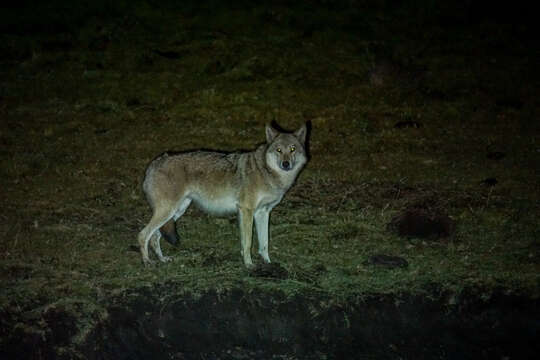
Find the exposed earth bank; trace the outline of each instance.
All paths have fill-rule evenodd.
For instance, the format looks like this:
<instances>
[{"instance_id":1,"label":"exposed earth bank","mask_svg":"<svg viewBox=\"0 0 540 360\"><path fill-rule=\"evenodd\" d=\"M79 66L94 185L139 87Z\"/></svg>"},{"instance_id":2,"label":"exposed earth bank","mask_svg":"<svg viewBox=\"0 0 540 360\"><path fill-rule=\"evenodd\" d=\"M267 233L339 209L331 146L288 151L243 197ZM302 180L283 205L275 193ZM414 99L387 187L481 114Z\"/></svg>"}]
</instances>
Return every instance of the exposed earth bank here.
<instances>
[{"instance_id":1,"label":"exposed earth bank","mask_svg":"<svg viewBox=\"0 0 540 360\"><path fill-rule=\"evenodd\" d=\"M540 328L538 300L509 294L502 290L490 296L475 289L457 296L432 289L430 294L421 296L401 295L364 295L344 301L314 294L285 297L282 293L235 290L219 293L212 291L203 294L178 296L180 285L170 284L133 290L111 299L105 315L82 339L77 315L57 310L47 312L41 320L45 330L32 334L20 323L2 322L3 348L0 353L4 358L173 359L332 359L337 358L402 359L530 359L540 351L540 346L537 341Z\"/></svg>"}]
</instances>

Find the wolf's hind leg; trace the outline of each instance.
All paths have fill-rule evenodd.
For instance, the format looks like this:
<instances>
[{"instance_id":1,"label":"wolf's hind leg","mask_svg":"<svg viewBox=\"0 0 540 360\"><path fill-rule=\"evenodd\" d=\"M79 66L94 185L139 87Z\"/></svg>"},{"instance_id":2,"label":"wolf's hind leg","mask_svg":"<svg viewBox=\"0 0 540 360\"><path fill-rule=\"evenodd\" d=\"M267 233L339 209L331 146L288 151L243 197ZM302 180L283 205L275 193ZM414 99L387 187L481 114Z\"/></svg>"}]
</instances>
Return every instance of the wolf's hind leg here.
<instances>
[{"instance_id":1,"label":"wolf's hind leg","mask_svg":"<svg viewBox=\"0 0 540 360\"><path fill-rule=\"evenodd\" d=\"M150 244L155 253L159 260L159 261L164 263L172 260L172 257L162 255L162 249L161 251L160 243L161 233L157 230L151 238L150 243Z\"/></svg>"},{"instance_id":2,"label":"wolf's hind leg","mask_svg":"<svg viewBox=\"0 0 540 360\"><path fill-rule=\"evenodd\" d=\"M186 197L180 201L178 208L175 213L172 219L167 222L160 228L160 232L163 237L172 245L177 246L180 239L177 232L176 226L176 222L185 212L191 203L191 199Z\"/></svg>"},{"instance_id":3,"label":"wolf's hind leg","mask_svg":"<svg viewBox=\"0 0 540 360\"><path fill-rule=\"evenodd\" d=\"M152 264L148 254L148 245L151 238L158 229L170 219L172 218L175 212L174 207L162 207L154 210L154 213L149 223L141 231L138 236L138 240L142 257L143 263L146 265ZM156 240L159 241L159 238Z\"/></svg>"}]
</instances>

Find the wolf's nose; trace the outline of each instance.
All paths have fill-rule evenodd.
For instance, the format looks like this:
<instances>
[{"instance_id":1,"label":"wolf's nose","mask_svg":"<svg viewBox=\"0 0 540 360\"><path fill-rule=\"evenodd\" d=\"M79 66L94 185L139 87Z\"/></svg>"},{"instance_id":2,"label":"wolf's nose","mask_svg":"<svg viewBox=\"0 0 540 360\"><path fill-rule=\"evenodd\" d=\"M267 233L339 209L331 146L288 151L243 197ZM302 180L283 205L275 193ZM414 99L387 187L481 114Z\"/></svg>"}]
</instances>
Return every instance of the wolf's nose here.
<instances>
[{"instance_id":1,"label":"wolf's nose","mask_svg":"<svg viewBox=\"0 0 540 360\"><path fill-rule=\"evenodd\" d=\"M291 166L290 162L288 161L283 161L282 164L282 168L285 170L289 170Z\"/></svg>"}]
</instances>

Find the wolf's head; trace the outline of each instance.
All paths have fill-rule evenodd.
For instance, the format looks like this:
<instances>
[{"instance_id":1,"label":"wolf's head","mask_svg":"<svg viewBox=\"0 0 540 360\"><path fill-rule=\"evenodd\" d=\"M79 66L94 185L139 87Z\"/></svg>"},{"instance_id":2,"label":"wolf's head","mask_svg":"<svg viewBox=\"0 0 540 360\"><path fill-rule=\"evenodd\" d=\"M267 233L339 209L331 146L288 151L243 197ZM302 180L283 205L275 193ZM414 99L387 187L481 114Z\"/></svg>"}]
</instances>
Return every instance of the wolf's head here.
<instances>
[{"instance_id":1,"label":"wolf's head","mask_svg":"<svg viewBox=\"0 0 540 360\"><path fill-rule=\"evenodd\" d=\"M266 125L266 137L268 145L266 155L266 159L268 166L274 170L297 173L304 166L307 161L307 157L305 149L306 136L307 132L306 123L294 133L283 133L276 130L270 125Z\"/></svg>"}]
</instances>

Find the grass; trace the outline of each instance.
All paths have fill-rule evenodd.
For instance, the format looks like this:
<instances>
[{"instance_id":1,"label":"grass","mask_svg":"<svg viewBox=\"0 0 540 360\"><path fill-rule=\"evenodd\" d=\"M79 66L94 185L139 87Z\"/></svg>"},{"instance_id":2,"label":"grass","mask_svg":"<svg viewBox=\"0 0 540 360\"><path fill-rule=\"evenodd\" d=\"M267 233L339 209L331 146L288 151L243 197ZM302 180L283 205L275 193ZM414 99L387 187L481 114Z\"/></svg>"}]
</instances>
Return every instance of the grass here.
<instances>
[{"instance_id":1,"label":"grass","mask_svg":"<svg viewBox=\"0 0 540 360\"><path fill-rule=\"evenodd\" d=\"M56 19L62 26L40 33L8 21L3 27L0 79L0 180L1 308L19 314L39 314L51 307L80 303L99 319L109 299L130 289L164 283L178 283L186 294L235 288L276 290L291 296L299 292L342 299L370 293L428 293L434 283L445 291L459 293L467 288L481 288L487 294L498 289L539 297L539 213L538 74L538 52L518 40L524 31L484 21L453 27L430 23L420 14L410 13L409 21L424 22L430 31L419 31L393 19L409 8L392 11L381 6L350 9L322 5L305 12L282 5L246 6L213 12L211 6L166 6L142 1L132 8L122 5L101 17L85 16L93 12L85 8L75 24ZM264 124L275 121L291 131L307 120L311 121L310 163L286 198L272 213L270 256L286 268L290 276L283 281L250 277L241 264L237 226L233 219L214 219L192 208L179 222L182 245L177 249L164 245L164 253L175 256L175 262L148 269L142 267L139 254L128 250L151 214L140 189L145 164L162 151L210 148L225 150L250 149L264 140ZM386 228L391 219L405 209L420 204L445 211L457 224L456 233L441 241L400 238ZM392 270L362 265L369 256L380 253L404 257L410 267ZM396 129L399 121L416 121L421 127ZM496 150L506 155L498 161L485 157ZM487 177L499 181L493 188L481 183ZM499 37L488 36L497 29Z\"/></svg>"}]
</instances>

